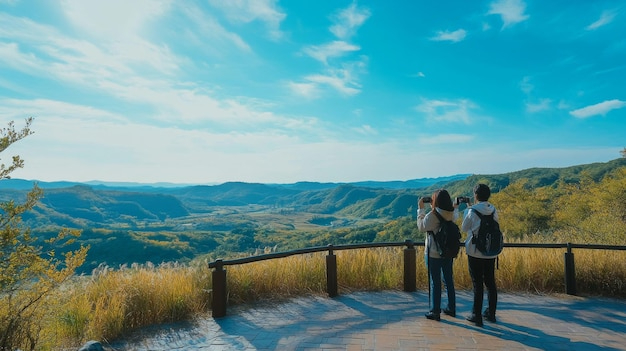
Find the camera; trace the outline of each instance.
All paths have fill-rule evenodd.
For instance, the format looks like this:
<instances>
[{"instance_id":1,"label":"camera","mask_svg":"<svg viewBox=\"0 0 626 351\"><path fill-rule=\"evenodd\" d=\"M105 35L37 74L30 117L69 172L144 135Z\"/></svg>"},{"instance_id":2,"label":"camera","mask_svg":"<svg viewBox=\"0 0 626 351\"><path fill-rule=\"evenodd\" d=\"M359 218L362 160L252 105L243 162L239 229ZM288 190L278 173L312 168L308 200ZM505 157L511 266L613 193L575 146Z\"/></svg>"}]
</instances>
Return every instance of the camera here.
<instances>
[{"instance_id":1,"label":"camera","mask_svg":"<svg viewBox=\"0 0 626 351\"><path fill-rule=\"evenodd\" d=\"M458 205L462 203L468 203L470 202L470 198L469 197L465 197L461 196L462 197L456 197L456 204Z\"/></svg>"},{"instance_id":2,"label":"camera","mask_svg":"<svg viewBox=\"0 0 626 351\"><path fill-rule=\"evenodd\" d=\"M430 197L423 197L422 201L424 202L422 203L430 203L432 202L432 198Z\"/></svg>"}]
</instances>

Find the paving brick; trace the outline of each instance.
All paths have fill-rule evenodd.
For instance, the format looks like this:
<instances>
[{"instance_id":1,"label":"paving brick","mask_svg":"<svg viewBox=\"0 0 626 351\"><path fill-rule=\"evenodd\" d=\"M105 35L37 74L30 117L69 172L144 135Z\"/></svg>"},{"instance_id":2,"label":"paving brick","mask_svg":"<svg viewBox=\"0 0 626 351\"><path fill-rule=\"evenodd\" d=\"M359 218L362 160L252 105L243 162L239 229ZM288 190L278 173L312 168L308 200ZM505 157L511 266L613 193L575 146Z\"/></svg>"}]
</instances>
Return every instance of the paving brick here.
<instances>
[{"instance_id":1,"label":"paving brick","mask_svg":"<svg viewBox=\"0 0 626 351\"><path fill-rule=\"evenodd\" d=\"M395 351L416 350L626 350L626 302L621 300L573 297L565 295L546 296L504 293L499 294L497 324L486 322L482 329L466 321L472 301L471 291L457 291L457 318L442 315L441 322L427 320L423 315L428 309L428 292L409 293L398 291L379 292L357 292L330 298L316 296L298 298L279 303L229 307L228 316L218 319L200 318L193 324L149 328L128 339L109 345L116 350L178 350L182 351L217 350L344 350L356 351L391 350Z\"/></svg>"}]
</instances>

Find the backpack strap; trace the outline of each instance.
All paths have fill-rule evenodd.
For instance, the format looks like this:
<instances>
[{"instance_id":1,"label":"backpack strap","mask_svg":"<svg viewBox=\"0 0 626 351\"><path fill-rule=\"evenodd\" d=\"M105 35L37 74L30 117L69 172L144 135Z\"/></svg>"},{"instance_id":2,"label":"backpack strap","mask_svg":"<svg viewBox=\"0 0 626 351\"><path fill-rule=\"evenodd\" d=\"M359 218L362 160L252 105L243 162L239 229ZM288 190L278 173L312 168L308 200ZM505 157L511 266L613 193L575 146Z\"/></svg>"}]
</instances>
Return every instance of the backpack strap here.
<instances>
[{"instance_id":1,"label":"backpack strap","mask_svg":"<svg viewBox=\"0 0 626 351\"><path fill-rule=\"evenodd\" d=\"M482 219L484 215L482 214L477 210L473 208L468 209L471 211L473 211L482 221Z\"/></svg>"},{"instance_id":2,"label":"backpack strap","mask_svg":"<svg viewBox=\"0 0 626 351\"><path fill-rule=\"evenodd\" d=\"M483 218L483 216L492 216L494 215L496 210L494 208L494 212L489 215L484 215L482 214L477 210L473 208L470 208L470 212L472 209L476 215L482 220ZM496 268L497 269L499 269L499 256L496 256L496 262L495 260Z\"/></svg>"},{"instance_id":3,"label":"backpack strap","mask_svg":"<svg viewBox=\"0 0 626 351\"><path fill-rule=\"evenodd\" d=\"M439 221L439 226L440 228L443 224L445 220L441 214L439 214L436 208L433 208L432 213L433 211ZM440 248L439 245L435 239L435 231L430 231L427 233L432 234L432 236L430 242L432 244L434 242L436 248L439 252ZM428 249L429 249L430 252L430 246Z\"/></svg>"},{"instance_id":4,"label":"backpack strap","mask_svg":"<svg viewBox=\"0 0 626 351\"><path fill-rule=\"evenodd\" d=\"M443 222L446 221L443 217L436 209L437 208L433 209L433 211L439 220L440 221L440 225L442 225Z\"/></svg>"}]
</instances>

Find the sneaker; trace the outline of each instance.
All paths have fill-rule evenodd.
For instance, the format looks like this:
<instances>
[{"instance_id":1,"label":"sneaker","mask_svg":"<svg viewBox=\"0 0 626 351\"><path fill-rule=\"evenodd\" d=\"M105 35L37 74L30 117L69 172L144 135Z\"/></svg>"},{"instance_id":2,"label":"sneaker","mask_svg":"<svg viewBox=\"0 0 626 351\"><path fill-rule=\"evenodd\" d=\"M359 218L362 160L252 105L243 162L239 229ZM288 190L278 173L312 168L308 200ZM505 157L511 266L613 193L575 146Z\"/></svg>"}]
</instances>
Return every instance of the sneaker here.
<instances>
[{"instance_id":1,"label":"sneaker","mask_svg":"<svg viewBox=\"0 0 626 351\"><path fill-rule=\"evenodd\" d=\"M431 320L440 321L440 314L436 314L431 311L431 312L426 313L425 316L426 318Z\"/></svg>"},{"instance_id":2,"label":"sneaker","mask_svg":"<svg viewBox=\"0 0 626 351\"><path fill-rule=\"evenodd\" d=\"M495 312L494 314L490 313L490 312L489 308L486 308L483 315L486 320L492 323L496 323Z\"/></svg>"},{"instance_id":3,"label":"sneaker","mask_svg":"<svg viewBox=\"0 0 626 351\"><path fill-rule=\"evenodd\" d=\"M443 310L443 313L447 315L452 317L456 317L456 312L453 310L447 309L447 308Z\"/></svg>"},{"instance_id":4,"label":"sneaker","mask_svg":"<svg viewBox=\"0 0 626 351\"><path fill-rule=\"evenodd\" d=\"M483 322L482 317L481 315L472 314L466 318L466 320L473 323L477 326L481 327L483 326Z\"/></svg>"}]
</instances>

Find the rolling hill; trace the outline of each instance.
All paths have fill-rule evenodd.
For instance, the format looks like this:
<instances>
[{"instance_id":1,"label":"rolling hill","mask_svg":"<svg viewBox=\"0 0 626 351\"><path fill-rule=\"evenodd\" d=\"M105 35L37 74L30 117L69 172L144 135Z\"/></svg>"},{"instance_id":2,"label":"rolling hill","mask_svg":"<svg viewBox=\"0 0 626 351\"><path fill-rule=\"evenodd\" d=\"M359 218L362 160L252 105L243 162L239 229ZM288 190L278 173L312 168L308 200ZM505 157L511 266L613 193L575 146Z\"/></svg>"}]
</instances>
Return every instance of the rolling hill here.
<instances>
[{"instance_id":1,"label":"rolling hill","mask_svg":"<svg viewBox=\"0 0 626 351\"><path fill-rule=\"evenodd\" d=\"M41 239L55 235L60 227L80 229L83 235L71 246L66 248L53 248L59 252L83 245L90 245L87 261L78 273L87 273L102 264L114 267L131 263L187 261L200 256L225 257L234 253L252 253L255 249L281 244L281 249L332 243L337 239L331 231L348 227L353 228L344 232L346 240L372 241L377 235L376 227L395 219L406 224L407 231L415 230L412 224L418 197L431 194L433 190L445 186L453 196L468 195L477 182L487 182L497 191L520 179L527 179L527 185L533 187L552 186L562 182L575 182L584 177L599 180L613 170L626 166L626 159L618 159L605 163L598 163L561 168L536 168L496 175L462 175L450 177L402 182L326 183L265 184L233 182L209 186L205 185L157 187L143 184L121 186L117 185L37 182L44 191L44 195L35 208L23 215L23 222ZM33 185L33 181L12 180L0 180L0 202L13 201L22 202Z\"/></svg>"},{"instance_id":2,"label":"rolling hill","mask_svg":"<svg viewBox=\"0 0 626 351\"><path fill-rule=\"evenodd\" d=\"M418 197L430 194L437 188L444 187L454 196L469 196L474 185L478 182L488 182L497 191L522 178L528 179L528 185L535 187L549 186L561 182L575 182L585 175L597 181L616 168L626 166L626 158L622 158L604 163L597 163L561 168L535 168L503 174L489 175L462 175L397 182L323 183L304 182L292 184L270 184L231 182L212 186L202 185L160 188L143 185L109 188L103 185L98 186L65 182L49 183L37 182L38 186L44 189L44 196L36 208L23 219L33 227L54 225L79 228L104 227L122 223L132 224L150 222L160 222L213 213L218 209L233 207L239 212L246 212L245 207L254 206L257 211L259 206L272 209L290 209L296 212L359 218L393 219L412 213ZM0 201L14 200L20 201L35 182L9 179L0 181Z\"/></svg>"}]
</instances>

